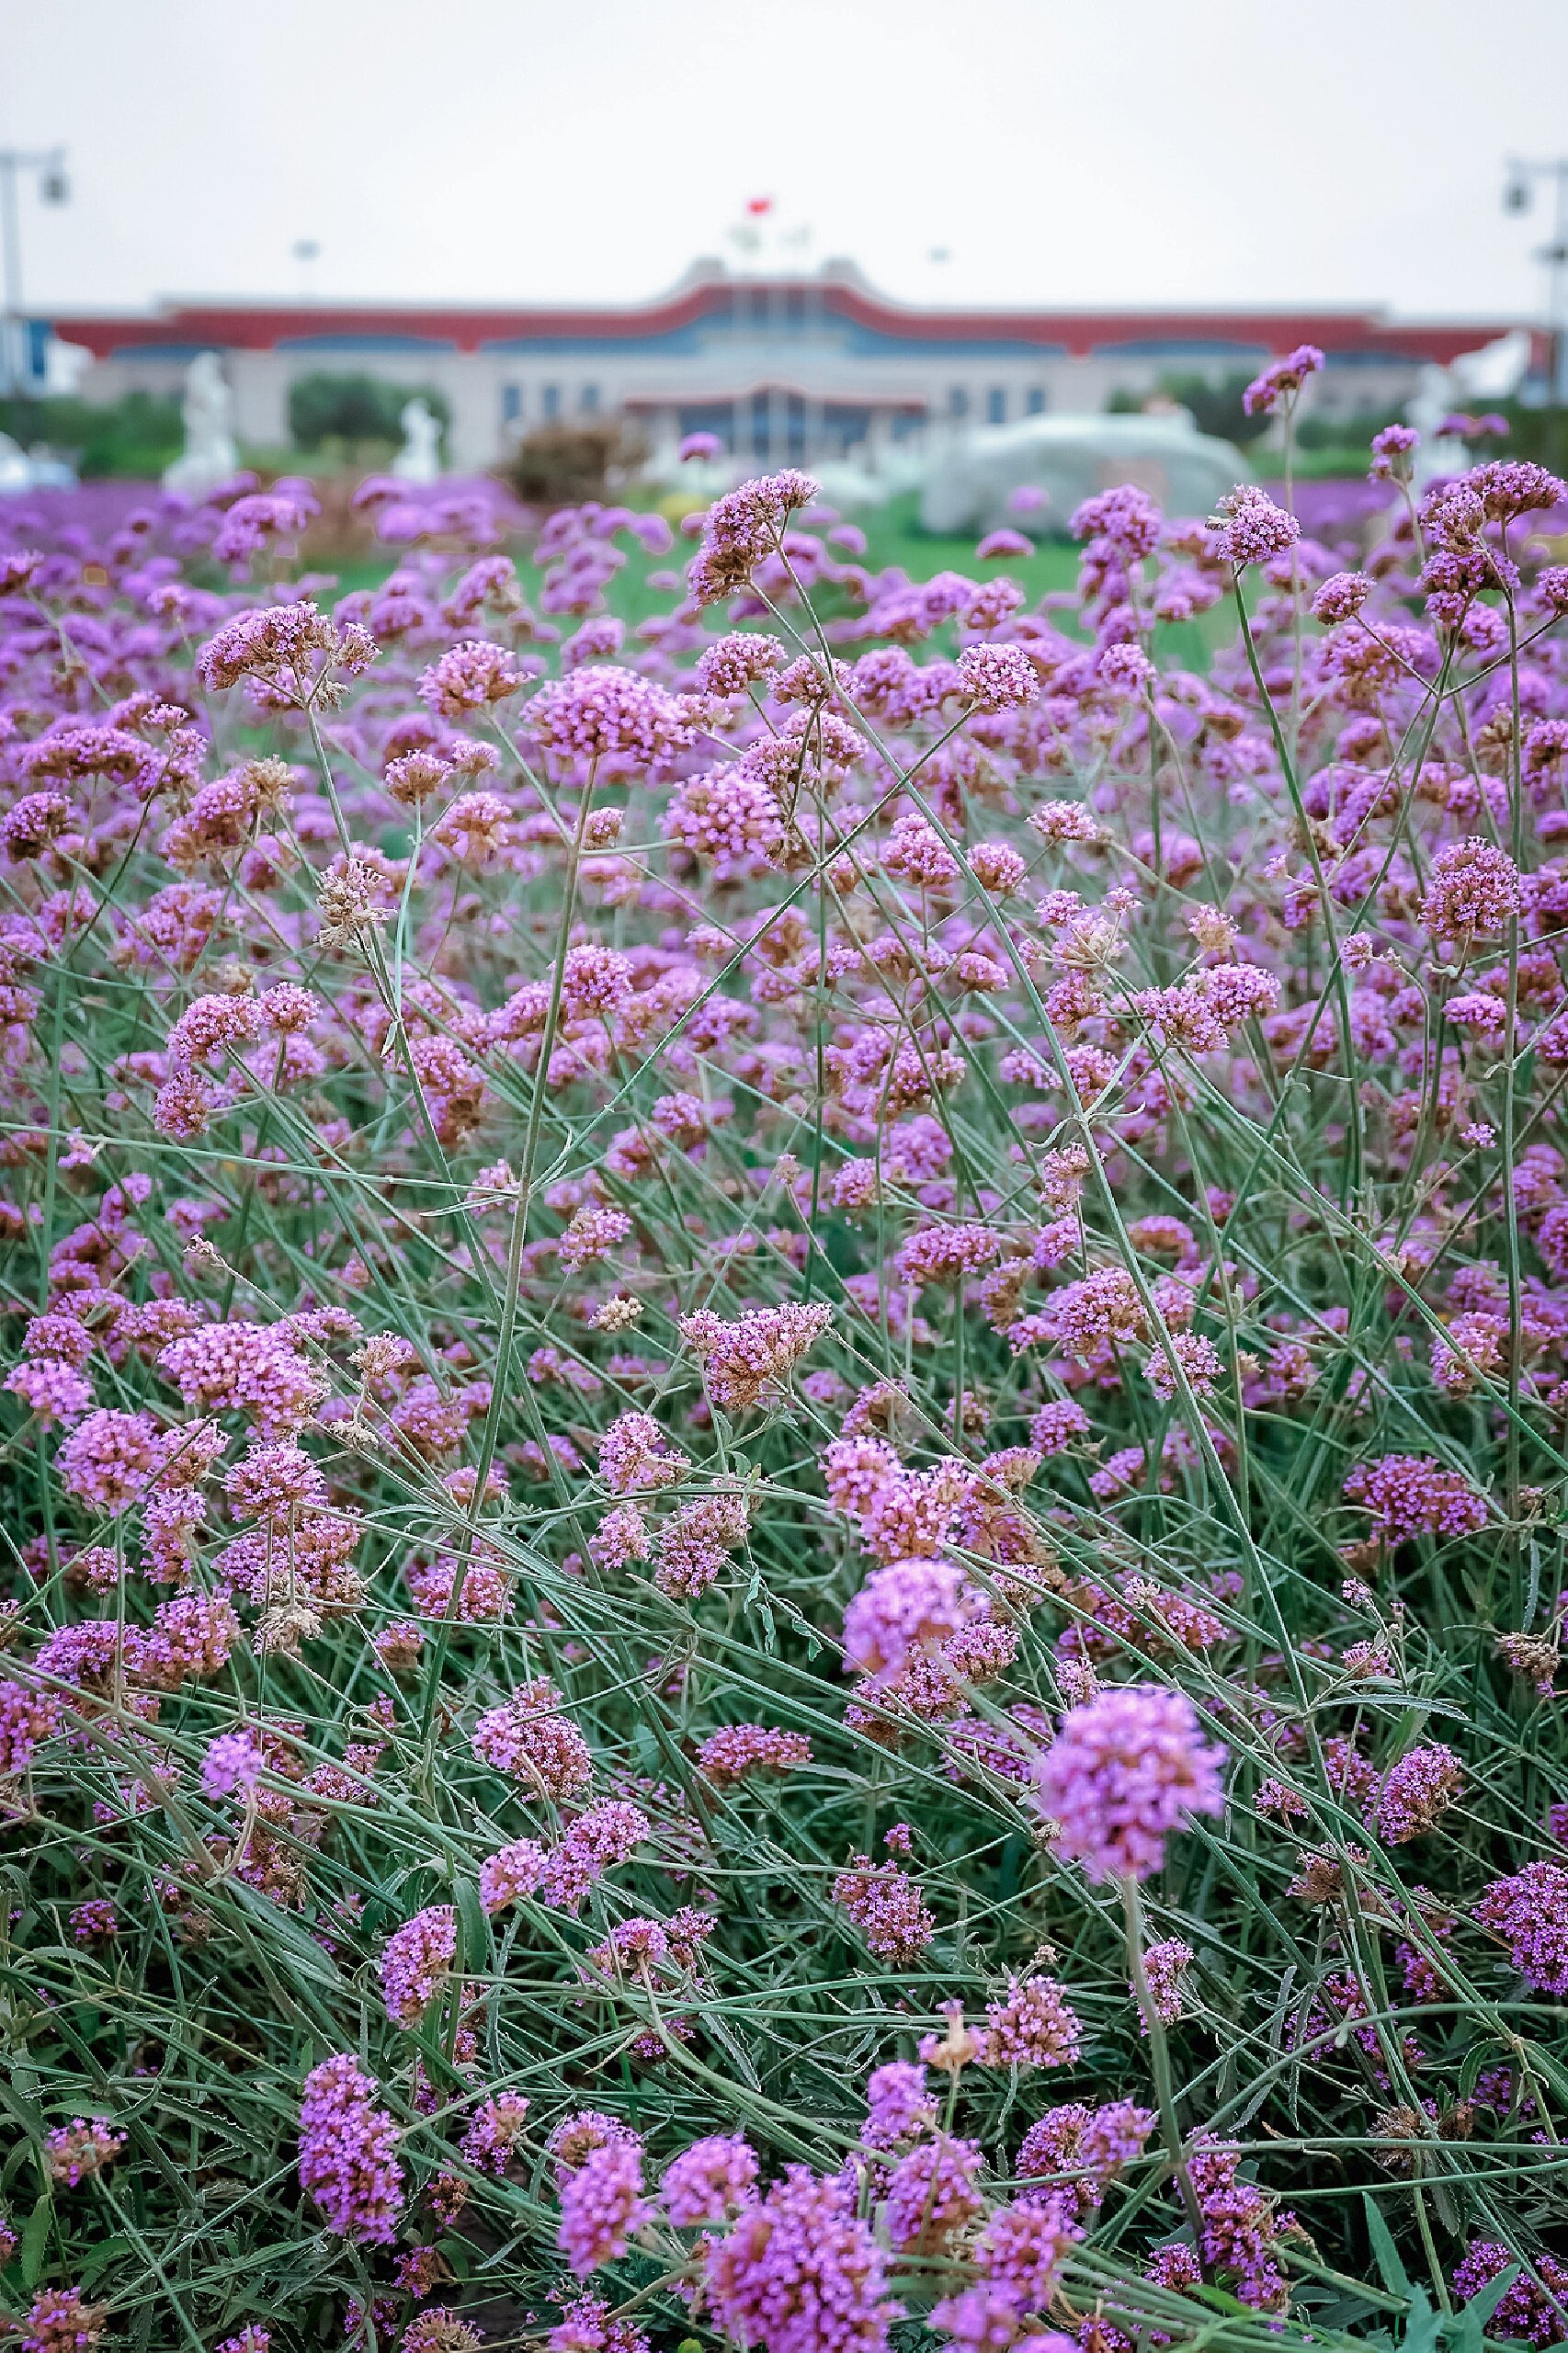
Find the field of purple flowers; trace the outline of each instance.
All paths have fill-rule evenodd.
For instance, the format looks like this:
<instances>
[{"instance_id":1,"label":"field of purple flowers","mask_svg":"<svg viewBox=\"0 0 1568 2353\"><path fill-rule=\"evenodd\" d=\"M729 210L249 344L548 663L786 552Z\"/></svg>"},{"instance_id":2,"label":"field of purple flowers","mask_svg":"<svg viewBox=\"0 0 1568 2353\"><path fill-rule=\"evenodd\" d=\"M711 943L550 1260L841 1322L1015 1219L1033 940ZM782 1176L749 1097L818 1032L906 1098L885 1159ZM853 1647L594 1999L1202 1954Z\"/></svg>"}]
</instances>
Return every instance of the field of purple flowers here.
<instances>
[{"instance_id":1,"label":"field of purple flowers","mask_svg":"<svg viewBox=\"0 0 1568 2353\"><path fill-rule=\"evenodd\" d=\"M0 1260L7 1581L0 1691L3 2302L19 2347L660 2353L1050 2353L1568 2341L1568 1825L1558 1675L1568 1504L1568 575L1543 538L1564 485L1506 455L1416 492L1412 432L1378 439L1392 526L1360 563L1255 488L1209 519L1166 517L1131 486L1081 509L1079 587L1032 610L1005 568L1029 541L993 532L967 574L869 571L861 540L796 473L745 483L687 525L590 506L506 543L493 501L365 486L396 572L338 602L296 560L312 501L300 484L151 504L100 529L16 508L0 532ZM1155 666L1161 624L1209 616L1229 631L1205 671ZM664 601L629 633L612 610L630 546ZM1289 415L1311 353L1256 392Z\"/></svg>"}]
</instances>

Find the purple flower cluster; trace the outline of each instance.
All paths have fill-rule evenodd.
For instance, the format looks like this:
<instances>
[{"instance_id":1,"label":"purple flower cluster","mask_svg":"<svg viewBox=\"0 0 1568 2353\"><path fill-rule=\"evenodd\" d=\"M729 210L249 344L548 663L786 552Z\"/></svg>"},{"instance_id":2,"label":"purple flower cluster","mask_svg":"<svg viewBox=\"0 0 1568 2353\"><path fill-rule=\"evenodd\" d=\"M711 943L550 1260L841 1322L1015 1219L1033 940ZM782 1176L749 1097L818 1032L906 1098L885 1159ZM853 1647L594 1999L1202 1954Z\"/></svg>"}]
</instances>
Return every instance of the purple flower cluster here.
<instances>
[{"instance_id":1,"label":"purple flower cluster","mask_svg":"<svg viewBox=\"0 0 1568 2353\"><path fill-rule=\"evenodd\" d=\"M1015 2348L1017 2353L1065 2353L1076 2341L1055 2331L1040 2331L1029 2325L1034 2316L1049 2308L1062 2263L1081 2234L1057 2199L1028 2197L994 2211L976 2248L977 2284L940 2301L932 2310L931 2322L968 2353L1003 2353L1003 2348Z\"/></svg>"},{"instance_id":2,"label":"purple flower cluster","mask_svg":"<svg viewBox=\"0 0 1568 2353\"><path fill-rule=\"evenodd\" d=\"M734 1412L756 1404L774 1385L783 1381L832 1323L832 1310L824 1304L800 1305L792 1302L780 1308L750 1308L734 1323L726 1323L706 1309L680 1319L681 1335L701 1360L710 1392L716 1403Z\"/></svg>"},{"instance_id":3,"label":"purple flower cluster","mask_svg":"<svg viewBox=\"0 0 1568 2353\"><path fill-rule=\"evenodd\" d=\"M703 1741L697 1758L703 1775L718 1787L728 1786L751 1776L789 1774L812 1763L812 1748L807 1735L778 1728L754 1724L736 1724L721 1728Z\"/></svg>"},{"instance_id":4,"label":"purple flower cluster","mask_svg":"<svg viewBox=\"0 0 1568 2353\"><path fill-rule=\"evenodd\" d=\"M1437 1743L1408 1751L1386 1774L1376 1802L1376 1821L1380 1835L1388 1844L1403 1844L1430 1830L1463 1792L1463 1774L1460 1760L1450 1747Z\"/></svg>"},{"instance_id":5,"label":"purple flower cluster","mask_svg":"<svg viewBox=\"0 0 1568 2353\"><path fill-rule=\"evenodd\" d=\"M1199 1814L1222 1812L1224 1749L1202 1738L1196 1712L1183 1694L1163 1687L1141 1686L1109 1691L1068 1713L1056 1740L1038 1768L1037 1783L1042 1810L1058 1824L1060 1851L1083 1862L1091 1879L1144 1878L1162 1868L1167 1838Z\"/></svg>"},{"instance_id":6,"label":"purple flower cluster","mask_svg":"<svg viewBox=\"0 0 1568 2353\"><path fill-rule=\"evenodd\" d=\"M375 2104L378 2086L347 2053L319 2063L305 2078L300 2124L299 2180L324 2215L329 2230L366 2245L391 2245L403 2200L403 2176L395 2154L400 2135L390 2115Z\"/></svg>"},{"instance_id":7,"label":"purple flower cluster","mask_svg":"<svg viewBox=\"0 0 1568 2353\"><path fill-rule=\"evenodd\" d=\"M1221 503L1221 520L1219 536L1225 561L1238 569L1265 564L1291 549L1301 537L1301 527L1294 516L1276 506L1262 490L1253 485L1243 485Z\"/></svg>"},{"instance_id":8,"label":"purple flower cluster","mask_svg":"<svg viewBox=\"0 0 1568 2353\"><path fill-rule=\"evenodd\" d=\"M1540 2347L1568 2341L1568 2265L1542 2251L1528 2262L1498 2242L1473 2239L1453 2274L1454 2291L1464 2301L1471 2301L1504 2272L1520 2264L1520 2273L1494 2305L1488 2328L1496 2337L1523 2340Z\"/></svg>"},{"instance_id":9,"label":"purple flower cluster","mask_svg":"<svg viewBox=\"0 0 1568 2353\"><path fill-rule=\"evenodd\" d=\"M1019 2148L1015 2169L1020 2180L1043 2179L1053 2184L1067 2181L1066 2200L1081 2217L1094 2213L1124 2167L1141 2155L1155 2122L1152 2111L1122 2100L1092 2109L1074 2101L1052 2108L1029 2129Z\"/></svg>"},{"instance_id":10,"label":"purple flower cluster","mask_svg":"<svg viewBox=\"0 0 1568 2353\"><path fill-rule=\"evenodd\" d=\"M449 1975L457 1954L457 1916L452 1904L428 1905L391 1934L381 1954L381 1973L388 2018L400 2026L416 2026Z\"/></svg>"},{"instance_id":11,"label":"purple flower cluster","mask_svg":"<svg viewBox=\"0 0 1568 2353\"><path fill-rule=\"evenodd\" d=\"M1287 2288L1275 2244L1294 2218L1277 2211L1267 2195L1240 2175L1238 2152L1204 2138L1189 2152L1187 2169L1201 2220L1199 2248L1205 2265L1233 2278L1235 2296L1243 2302L1270 2311L1278 2310L1286 2301Z\"/></svg>"},{"instance_id":12,"label":"purple flower cluster","mask_svg":"<svg viewBox=\"0 0 1568 2353\"><path fill-rule=\"evenodd\" d=\"M68 2125L53 2129L45 2137L45 2151L51 2180L59 2185L72 2188L107 2169L126 2143L126 2134L114 2132L102 2119L75 2119Z\"/></svg>"},{"instance_id":13,"label":"purple flower cluster","mask_svg":"<svg viewBox=\"0 0 1568 2353\"><path fill-rule=\"evenodd\" d=\"M993 2067L1052 2067L1073 2063L1080 2054L1082 2029L1059 1982L1042 1975L1032 1975L1023 1980L1010 1979L1005 1999L987 2006L985 2025L974 2033L977 2063Z\"/></svg>"},{"instance_id":14,"label":"purple flower cluster","mask_svg":"<svg viewBox=\"0 0 1568 2353\"><path fill-rule=\"evenodd\" d=\"M614 758L624 761L641 778L668 767L694 738L692 718L683 700L652 680L606 663L574 670L566 678L542 686L528 704L527 723L529 733L556 761L569 764Z\"/></svg>"},{"instance_id":15,"label":"purple flower cluster","mask_svg":"<svg viewBox=\"0 0 1568 2353\"><path fill-rule=\"evenodd\" d=\"M1493 1881L1474 1906L1475 1919L1506 1945L1512 1965L1531 1986L1557 1997L1568 1996L1568 1868L1550 1862L1531 1862L1517 1873Z\"/></svg>"},{"instance_id":16,"label":"purple flower cluster","mask_svg":"<svg viewBox=\"0 0 1568 2353\"><path fill-rule=\"evenodd\" d=\"M108 2306L89 2304L78 2287L43 2289L34 2298L19 2325L18 2342L19 2353L94 2353L109 2322Z\"/></svg>"},{"instance_id":17,"label":"purple flower cluster","mask_svg":"<svg viewBox=\"0 0 1568 2353\"><path fill-rule=\"evenodd\" d=\"M206 1795L214 1802L232 1797L248 1797L259 1785L266 1759L251 1735L242 1731L218 1734L210 1744L201 1765L201 1783Z\"/></svg>"},{"instance_id":18,"label":"purple flower cluster","mask_svg":"<svg viewBox=\"0 0 1568 2353\"><path fill-rule=\"evenodd\" d=\"M983 2211L983 2200L976 2182L983 2163L979 2143L943 2136L922 2142L897 2161L887 2184L885 2213L889 2239L895 2251L904 2254L937 2254L947 2250Z\"/></svg>"},{"instance_id":19,"label":"purple flower cluster","mask_svg":"<svg viewBox=\"0 0 1568 2353\"><path fill-rule=\"evenodd\" d=\"M642 2146L633 2135L621 2133L595 2148L568 2175L561 2189L560 2246L579 2279L622 2256L646 2211L642 2197Z\"/></svg>"},{"instance_id":20,"label":"purple flower cluster","mask_svg":"<svg viewBox=\"0 0 1568 2353\"><path fill-rule=\"evenodd\" d=\"M792 470L746 482L716 501L705 517L703 543L687 575L691 595L699 605L713 605L730 597L749 582L755 571L779 550L789 516L814 501L821 486L810 477Z\"/></svg>"},{"instance_id":21,"label":"purple flower cluster","mask_svg":"<svg viewBox=\"0 0 1568 2353\"><path fill-rule=\"evenodd\" d=\"M525 2096L508 2090L481 2102L462 2136L461 2153L470 2165L502 2178L523 2132L530 2103Z\"/></svg>"},{"instance_id":22,"label":"purple flower cluster","mask_svg":"<svg viewBox=\"0 0 1568 2353\"><path fill-rule=\"evenodd\" d=\"M865 2146L887 2150L936 2128L937 2106L927 2087L926 2066L904 2062L890 2062L871 2071L867 2086L868 2116L860 2136Z\"/></svg>"},{"instance_id":23,"label":"purple flower cluster","mask_svg":"<svg viewBox=\"0 0 1568 2353\"><path fill-rule=\"evenodd\" d=\"M593 1759L581 1732L564 1713L561 1694L548 1679L540 1677L522 1688L506 1701L479 1716L472 1737L475 1755L487 1765L516 1779L528 1795L561 1802L581 1792L593 1779Z\"/></svg>"},{"instance_id":24,"label":"purple flower cluster","mask_svg":"<svg viewBox=\"0 0 1568 2353\"><path fill-rule=\"evenodd\" d=\"M834 1902L842 1907L877 1957L891 1963L906 1963L915 1960L934 1939L937 1926L917 1882L891 1859L874 1867L868 1855L855 1857L849 1867L836 1875L832 1891Z\"/></svg>"},{"instance_id":25,"label":"purple flower cluster","mask_svg":"<svg viewBox=\"0 0 1568 2353\"><path fill-rule=\"evenodd\" d=\"M903 2309L886 2294L885 2259L867 2224L858 2218L846 2185L834 2177L817 2177L804 2165L791 2165L762 2199L749 2201L726 2236L707 2241L704 2286L707 2302L718 2325L744 2347L762 2347L762 2353L886 2353L891 2325Z\"/></svg>"},{"instance_id":26,"label":"purple flower cluster","mask_svg":"<svg viewBox=\"0 0 1568 2353\"><path fill-rule=\"evenodd\" d=\"M670 2222L678 2228L722 2223L733 2218L754 2194L758 2176L757 2159L747 2143L739 2135L710 2135L690 2144L666 2166L660 2186L660 2201Z\"/></svg>"},{"instance_id":27,"label":"purple flower cluster","mask_svg":"<svg viewBox=\"0 0 1568 2353\"><path fill-rule=\"evenodd\" d=\"M14 1680L0 1681L0 1776L12 1779L28 1771L40 1746L52 1737L59 1729L64 1713L62 1701L52 1692L33 1689Z\"/></svg>"},{"instance_id":28,"label":"purple flower cluster","mask_svg":"<svg viewBox=\"0 0 1568 2353\"><path fill-rule=\"evenodd\" d=\"M1192 1966L1195 1957L1192 1947L1183 1938L1169 1938L1157 1941L1147 1948L1143 1955L1144 1974L1155 2014L1163 2024L1177 2024L1183 2014L1183 1990L1186 1971ZM1149 2029L1145 2019L1141 2029L1145 2035Z\"/></svg>"}]
</instances>

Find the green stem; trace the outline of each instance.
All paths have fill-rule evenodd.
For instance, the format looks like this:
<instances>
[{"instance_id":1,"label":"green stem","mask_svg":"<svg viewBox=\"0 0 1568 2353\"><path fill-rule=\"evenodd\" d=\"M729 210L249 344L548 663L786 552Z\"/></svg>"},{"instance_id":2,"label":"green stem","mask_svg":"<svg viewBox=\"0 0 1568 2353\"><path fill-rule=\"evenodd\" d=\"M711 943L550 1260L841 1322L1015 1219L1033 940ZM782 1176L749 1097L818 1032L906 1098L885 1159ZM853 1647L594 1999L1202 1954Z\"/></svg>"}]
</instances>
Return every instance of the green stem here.
<instances>
[{"instance_id":1,"label":"green stem","mask_svg":"<svg viewBox=\"0 0 1568 2353\"><path fill-rule=\"evenodd\" d=\"M1150 2048L1151 2069L1164 2142L1196 2242L1201 2244L1202 2218L1190 2177L1176 2108L1166 2038L1144 1964L1142 1912L1137 1880L1130 1874L1120 1881L1130 1972L1133 1991L1142 2017Z\"/></svg>"}]
</instances>

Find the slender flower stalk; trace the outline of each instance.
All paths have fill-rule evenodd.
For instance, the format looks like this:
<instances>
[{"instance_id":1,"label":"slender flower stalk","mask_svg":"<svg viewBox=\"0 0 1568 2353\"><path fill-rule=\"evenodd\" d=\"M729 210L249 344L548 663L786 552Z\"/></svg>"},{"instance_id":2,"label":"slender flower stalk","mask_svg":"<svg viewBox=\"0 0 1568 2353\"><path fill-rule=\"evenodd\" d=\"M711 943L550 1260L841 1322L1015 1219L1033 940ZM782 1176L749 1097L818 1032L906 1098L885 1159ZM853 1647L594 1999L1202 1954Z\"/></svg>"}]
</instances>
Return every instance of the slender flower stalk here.
<instances>
[{"instance_id":1,"label":"slender flower stalk","mask_svg":"<svg viewBox=\"0 0 1568 2353\"><path fill-rule=\"evenodd\" d=\"M1165 2022L1146 1969L1142 1899L1137 1878L1129 1872L1119 1881L1131 1980L1148 2041L1151 2069L1162 2136L1187 2219L1196 2233L1201 2230L1201 2218L1190 2175L1176 2101Z\"/></svg>"}]
</instances>

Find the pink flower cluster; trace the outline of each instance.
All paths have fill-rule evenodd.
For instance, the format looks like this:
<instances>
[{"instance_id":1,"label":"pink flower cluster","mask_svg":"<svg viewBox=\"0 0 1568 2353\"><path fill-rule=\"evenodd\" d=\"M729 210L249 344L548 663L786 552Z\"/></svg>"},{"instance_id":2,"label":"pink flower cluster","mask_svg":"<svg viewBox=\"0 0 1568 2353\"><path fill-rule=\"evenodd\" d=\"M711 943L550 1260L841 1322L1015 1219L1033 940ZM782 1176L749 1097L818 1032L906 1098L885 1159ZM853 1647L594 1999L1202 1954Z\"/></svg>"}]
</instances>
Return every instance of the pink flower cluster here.
<instances>
[{"instance_id":1,"label":"pink flower cluster","mask_svg":"<svg viewBox=\"0 0 1568 2353\"><path fill-rule=\"evenodd\" d=\"M737 1321L727 1323L705 1309L680 1319L681 1335L701 1361L710 1392L716 1403L734 1412L755 1405L790 1374L794 1367L832 1324L832 1308L822 1303L748 1309Z\"/></svg>"},{"instance_id":2,"label":"pink flower cluster","mask_svg":"<svg viewBox=\"0 0 1568 2353\"><path fill-rule=\"evenodd\" d=\"M874 1867L869 1856L861 1855L834 1879L832 1900L843 1909L878 1958L893 1964L912 1962L933 1940L937 1926L917 1882L891 1859Z\"/></svg>"},{"instance_id":3,"label":"pink flower cluster","mask_svg":"<svg viewBox=\"0 0 1568 2353\"><path fill-rule=\"evenodd\" d=\"M812 1761L811 1741L802 1733L756 1724L737 1724L723 1727L707 1737L698 1752L699 1768L710 1782L722 1788L754 1775L781 1775L799 1770Z\"/></svg>"},{"instance_id":4,"label":"pink flower cluster","mask_svg":"<svg viewBox=\"0 0 1568 2353\"><path fill-rule=\"evenodd\" d=\"M1090 1879L1144 1878L1162 1868L1167 1839L1199 1814L1222 1812L1224 1749L1202 1739L1196 1712L1183 1694L1163 1687L1142 1686L1111 1690L1071 1711L1036 1773L1040 1807L1058 1825L1058 1849L1083 1862Z\"/></svg>"},{"instance_id":5,"label":"pink flower cluster","mask_svg":"<svg viewBox=\"0 0 1568 2353\"><path fill-rule=\"evenodd\" d=\"M593 2149L568 2174L561 2190L560 2245L574 2273L580 2279L623 2255L645 2211L642 2192L642 2153L640 2142L631 2134L619 2133Z\"/></svg>"},{"instance_id":6,"label":"pink flower cluster","mask_svg":"<svg viewBox=\"0 0 1568 2353\"><path fill-rule=\"evenodd\" d=\"M473 1752L483 1762L518 1779L529 1794L561 1802L581 1792L593 1779L593 1761L582 1733L565 1713L562 1695L549 1678L538 1677L477 1719L472 1733Z\"/></svg>"},{"instance_id":7,"label":"pink flower cluster","mask_svg":"<svg viewBox=\"0 0 1568 2353\"><path fill-rule=\"evenodd\" d=\"M847 2186L835 2177L818 2177L802 2165L791 2165L763 2198L747 2202L732 2230L707 2245L704 2285L707 2302L720 2326L742 2345L761 2347L763 2353L886 2353L892 2323L903 2315L903 2308L886 2293L885 2260L869 2229L857 2215Z\"/></svg>"}]
</instances>

